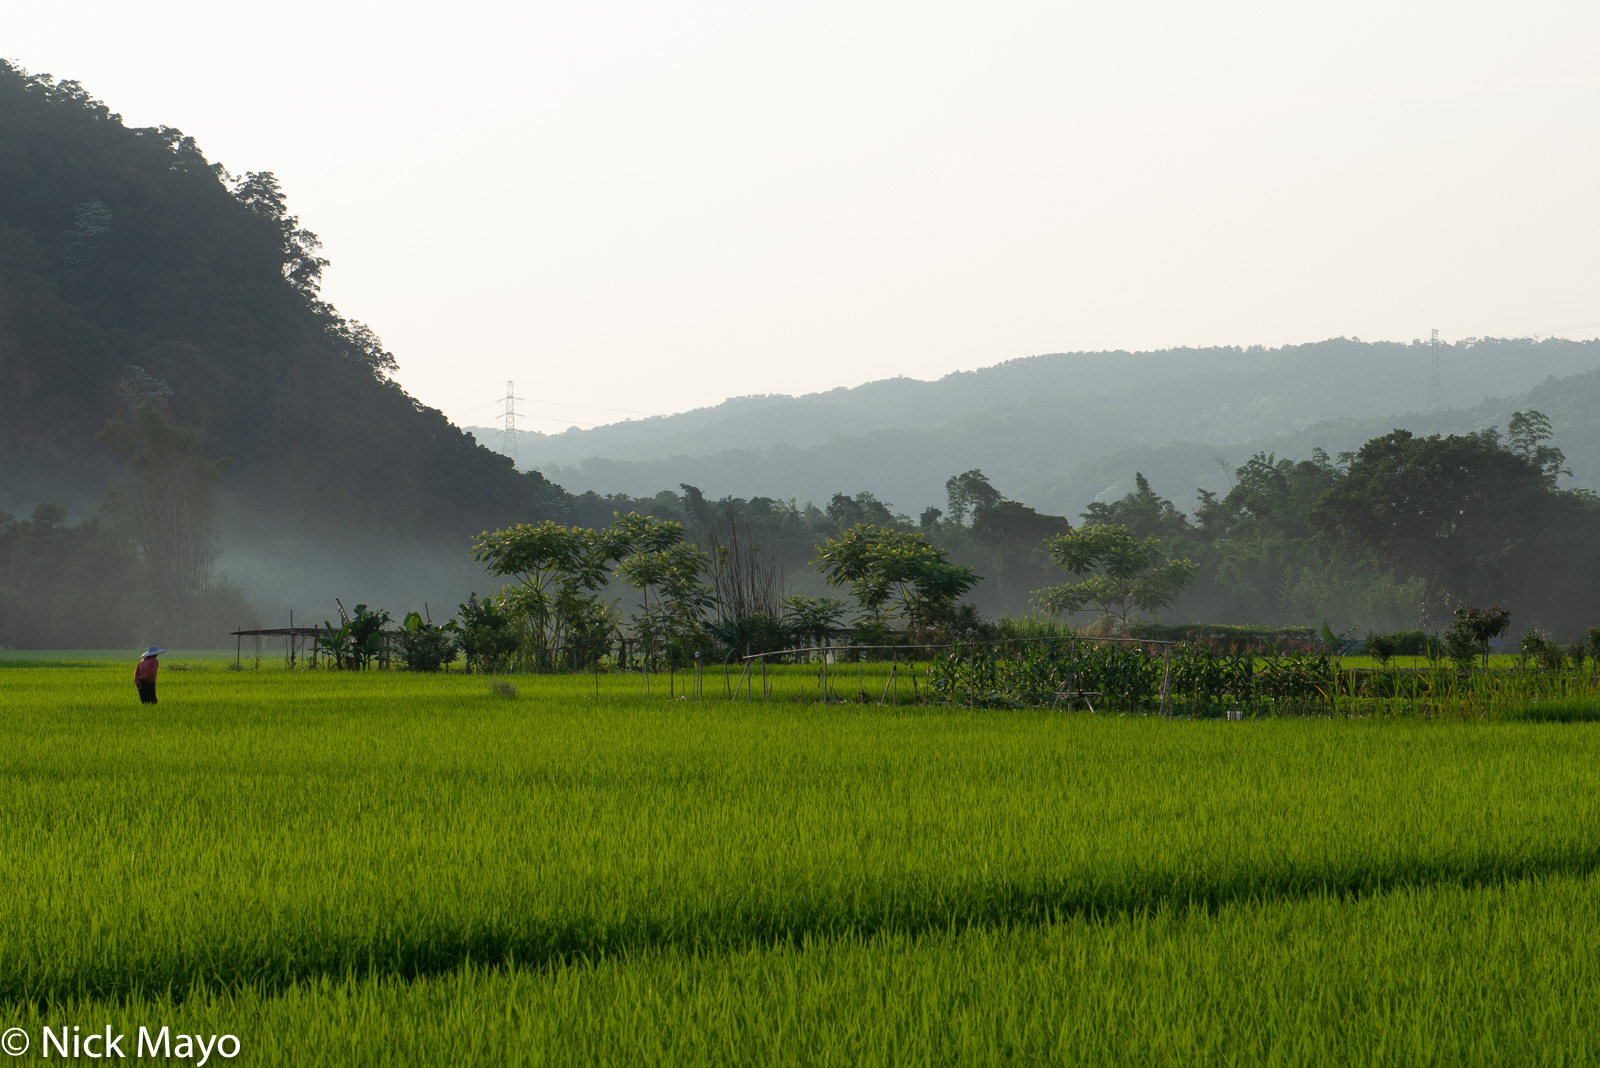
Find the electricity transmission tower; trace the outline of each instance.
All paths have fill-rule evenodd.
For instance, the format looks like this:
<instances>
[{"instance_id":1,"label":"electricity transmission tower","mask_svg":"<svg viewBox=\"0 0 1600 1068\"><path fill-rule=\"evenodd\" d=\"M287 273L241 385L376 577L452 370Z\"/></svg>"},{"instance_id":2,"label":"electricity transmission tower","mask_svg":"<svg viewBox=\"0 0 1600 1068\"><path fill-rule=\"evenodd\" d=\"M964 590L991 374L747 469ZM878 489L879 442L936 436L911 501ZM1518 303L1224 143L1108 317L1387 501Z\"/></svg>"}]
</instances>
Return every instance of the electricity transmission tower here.
<instances>
[{"instance_id":1,"label":"electricity transmission tower","mask_svg":"<svg viewBox=\"0 0 1600 1068\"><path fill-rule=\"evenodd\" d=\"M511 457L516 465L518 461L515 402L519 399L514 395L514 384L512 380L508 380L506 386L504 422L503 452Z\"/></svg>"},{"instance_id":2,"label":"electricity transmission tower","mask_svg":"<svg viewBox=\"0 0 1600 1068\"><path fill-rule=\"evenodd\" d=\"M1435 327L1432 331L1430 344L1431 350L1431 363L1430 380L1428 394L1428 407L1430 411L1439 411L1443 409L1444 403L1442 390L1439 333Z\"/></svg>"}]
</instances>

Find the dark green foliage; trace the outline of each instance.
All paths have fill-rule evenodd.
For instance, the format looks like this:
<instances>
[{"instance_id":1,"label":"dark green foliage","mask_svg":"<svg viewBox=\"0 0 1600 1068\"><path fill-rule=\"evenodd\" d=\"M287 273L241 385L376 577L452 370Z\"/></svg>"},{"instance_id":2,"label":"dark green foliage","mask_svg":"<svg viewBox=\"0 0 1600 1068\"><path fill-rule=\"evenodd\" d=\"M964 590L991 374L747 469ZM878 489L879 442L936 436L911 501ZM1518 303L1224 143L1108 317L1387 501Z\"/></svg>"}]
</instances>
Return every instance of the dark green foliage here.
<instances>
[{"instance_id":1,"label":"dark green foliage","mask_svg":"<svg viewBox=\"0 0 1600 1068\"><path fill-rule=\"evenodd\" d=\"M22 519L0 512L0 647L45 648L76 648L130 645L140 617L138 559L130 539L118 534L100 517L94 515L76 524L69 523L66 509L52 502L36 506L30 519Z\"/></svg>"},{"instance_id":2,"label":"dark green foliage","mask_svg":"<svg viewBox=\"0 0 1600 1068\"><path fill-rule=\"evenodd\" d=\"M1600 701L1592 697L1555 697L1532 700L1507 710L1504 714L1505 719L1516 722L1585 723L1600 721Z\"/></svg>"},{"instance_id":3,"label":"dark green foliage","mask_svg":"<svg viewBox=\"0 0 1600 1068\"><path fill-rule=\"evenodd\" d=\"M201 429L176 425L155 380L136 368L116 386L127 410L107 421L98 438L126 456L120 488L108 494L108 508L137 546L163 630L174 633L195 630L191 618L208 616L214 589L213 564L219 550L214 524L218 493L228 461L207 456Z\"/></svg>"},{"instance_id":4,"label":"dark green foliage","mask_svg":"<svg viewBox=\"0 0 1600 1068\"><path fill-rule=\"evenodd\" d=\"M1536 629L1529 629L1520 640L1518 649L1519 659L1524 667L1535 666L1548 670L1561 671L1566 665L1566 654L1560 645L1552 641Z\"/></svg>"},{"instance_id":5,"label":"dark green foliage","mask_svg":"<svg viewBox=\"0 0 1600 1068\"><path fill-rule=\"evenodd\" d=\"M704 616L717 600L705 583L708 567L707 553L685 539L682 524L633 514L618 517L611 529L625 551L615 568L616 575L642 595L642 611L632 616L634 635L647 657L663 656L675 667L692 665L696 651L705 656L713 651Z\"/></svg>"},{"instance_id":6,"label":"dark green foliage","mask_svg":"<svg viewBox=\"0 0 1600 1068\"><path fill-rule=\"evenodd\" d=\"M952 477L945 482L950 521L958 525L963 524L969 514L975 513L977 509L1001 503L1005 499L980 470L976 468Z\"/></svg>"},{"instance_id":7,"label":"dark green foliage","mask_svg":"<svg viewBox=\"0 0 1600 1068\"><path fill-rule=\"evenodd\" d=\"M819 644L832 632L842 627L846 606L843 600L837 598L790 596L783 601L784 614L783 622L789 633L799 640L808 644Z\"/></svg>"},{"instance_id":8,"label":"dark green foliage","mask_svg":"<svg viewBox=\"0 0 1600 1068\"><path fill-rule=\"evenodd\" d=\"M1437 656L1442 650L1442 644L1439 638L1420 630L1411 630L1391 633L1388 637L1394 642L1394 654L1400 656Z\"/></svg>"},{"instance_id":9,"label":"dark green foliage","mask_svg":"<svg viewBox=\"0 0 1600 1068\"><path fill-rule=\"evenodd\" d=\"M501 612L491 597L478 598L474 591L468 601L458 606L459 643L469 671L475 668L486 673L504 670L517 647L518 640L510 619Z\"/></svg>"},{"instance_id":10,"label":"dark green foliage","mask_svg":"<svg viewBox=\"0 0 1600 1068\"><path fill-rule=\"evenodd\" d=\"M1047 546L1050 538L1071 533L1072 527L1066 517L1047 515L1019 502L1001 499L977 506L970 529L970 539L981 554L983 573L992 598L1002 604L1010 603L1049 583L1056 574Z\"/></svg>"},{"instance_id":11,"label":"dark green foliage","mask_svg":"<svg viewBox=\"0 0 1600 1068\"><path fill-rule=\"evenodd\" d=\"M1510 612L1498 605L1492 605L1485 610L1463 605L1455 609L1450 635L1459 635L1468 640L1476 647L1482 659L1483 666L1487 669L1490 642L1509 628ZM1451 659L1458 659L1453 651Z\"/></svg>"},{"instance_id":12,"label":"dark green foliage","mask_svg":"<svg viewBox=\"0 0 1600 1068\"><path fill-rule=\"evenodd\" d=\"M1115 711L1158 712L1167 663L1161 648L1126 642L1101 642L1069 638L1008 645L980 645L941 653L929 668L929 680L936 698L953 703L1013 707L1055 706L1060 692L1091 693L1096 708ZM1291 654L1267 656L1220 653L1202 644L1185 644L1171 651L1170 711L1181 715L1220 716L1224 710L1257 700L1275 701L1280 712L1328 712L1333 665L1328 654Z\"/></svg>"},{"instance_id":13,"label":"dark green foliage","mask_svg":"<svg viewBox=\"0 0 1600 1068\"><path fill-rule=\"evenodd\" d=\"M1368 633L1364 643L1364 647L1367 654L1377 660L1381 666L1387 666L1397 653L1399 644L1395 635L1383 633Z\"/></svg>"},{"instance_id":14,"label":"dark green foliage","mask_svg":"<svg viewBox=\"0 0 1600 1068\"><path fill-rule=\"evenodd\" d=\"M436 672L456 659L458 652L456 640L457 625L452 621L444 625L434 625L413 610L407 614L402 624L400 639L405 666L412 671Z\"/></svg>"},{"instance_id":15,"label":"dark green foliage","mask_svg":"<svg viewBox=\"0 0 1600 1068\"><path fill-rule=\"evenodd\" d=\"M1043 610L1056 615L1068 615L1094 605L1106 616L1125 625L1135 611L1156 613L1173 603L1194 578L1198 567L1189 559L1165 559L1160 540L1154 537L1140 538L1125 526L1109 526L1096 523L1047 539L1046 548L1057 565L1076 577L1078 581L1038 591L1036 597Z\"/></svg>"},{"instance_id":16,"label":"dark green foliage","mask_svg":"<svg viewBox=\"0 0 1600 1068\"><path fill-rule=\"evenodd\" d=\"M626 529L626 521L620 519L606 530L562 526L552 521L526 523L480 534L472 546L473 558L485 564L491 573L517 580L503 591L500 609L522 620L526 647L525 656L538 671L556 670L574 642L592 646L609 638L609 618L600 594L613 566L634 550L639 532ZM660 521L632 515L632 519L646 524Z\"/></svg>"},{"instance_id":17,"label":"dark green foliage","mask_svg":"<svg viewBox=\"0 0 1600 1068\"><path fill-rule=\"evenodd\" d=\"M30 523L19 523L0 513L0 592L0 625L0 644L43 646L133 645L158 636L165 645L221 646L227 631L251 622L253 614L236 589L218 581L211 568L218 550L214 527L217 491L226 463L207 456L200 429L176 425L167 408L165 385L136 366L114 387L126 409L103 427L99 439L123 453L125 462L118 488L108 492L103 507L73 528L67 525L68 510L52 502L39 505Z\"/></svg>"},{"instance_id":18,"label":"dark green foliage","mask_svg":"<svg viewBox=\"0 0 1600 1068\"><path fill-rule=\"evenodd\" d=\"M980 580L972 568L949 563L945 551L930 544L924 535L862 522L821 543L815 562L831 587L849 587L861 612L860 622L915 631L934 632L950 621L961 598Z\"/></svg>"},{"instance_id":19,"label":"dark green foliage","mask_svg":"<svg viewBox=\"0 0 1600 1068\"><path fill-rule=\"evenodd\" d=\"M1565 467L1565 456L1563 450L1544 444L1554 436L1548 416L1536 411L1514 412L1507 424L1507 448L1542 473L1548 486L1554 489L1560 475L1572 475Z\"/></svg>"},{"instance_id":20,"label":"dark green foliage","mask_svg":"<svg viewBox=\"0 0 1600 1068\"><path fill-rule=\"evenodd\" d=\"M1124 526L1137 537L1169 539L1187 534L1192 530L1188 518L1174 506L1172 502L1154 493L1148 481L1141 472L1135 472L1135 490L1122 498L1111 502L1093 501L1083 512L1084 525Z\"/></svg>"},{"instance_id":21,"label":"dark green foliage","mask_svg":"<svg viewBox=\"0 0 1600 1068\"><path fill-rule=\"evenodd\" d=\"M841 530L851 526L863 523L892 526L900 522L900 518L894 515L887 504L878 500L871 492L863 491L852 497L842 493L835 493L825 511L828 518L834 521Z\"/></svg>"},{"instance_id":22,"label":"dark green foliage","mask_svg":"<svg viewBox=\"0 0 1600 1068\"><path fill-rule=\"evenodd\" d=\"M1478 661L1480 654L1480 649L1477 641L1469 631L1458 627L1452 627L1444 636L1445 654L1455 665L1458 670L1469 672Z\"/></svg>"},{"instance_id":23,"label":"dark green foliage","mask_svg":"<svg viewBox=\"0 0 1600 1068\"><path fill-rule=\"evenodd\" d=\"M325 620L323 632L315 638L320 652L329 657L335 666L358 671L369 667L382 653L385 639L383 628L392 619L387 611L370 609L366 604L356 604L353 615L344 613L341 605L342 622L338 629Z\"/></svg>"},{"instance_id":24,"label":"dark green foliage","mask_svg":"<svg viewBox=\"0 0 1600 1068\"><path fill-rule=\"evenodd\" d=\"M733 656L777 651L790 647L797 636L778 618L762 615L751 615L741 617L714 620L706 624L707 632L720 649Z\"/></svg>"},{"instance_id":25,"label":"dark green foliage","mask_svg":"<svg viewBox=\"0 0 1600 1068\"><path fill-rule=\"evenodd\" d=\"M1201 490L1195 516L1199 535L1206 540L1276 536L1302 540L1312 535L1309 515L1319 498L1339 483L1340 473L1324 450L1314 449L1310 459L1297 462L1261 452L1233 472L1234 486L1221 500L1212 493Z\"/></svg>"},{"instance_id":26,"label":"dark green foliage","mask_svg":"<svg viewBox=\"0 0 1600 1068\"><path fill-rule=\"evenodd\" d=\"M1548 560L1600 549L1600 527L1592 499L1555 489L1549 465L1560 462L1530 443L1543 431L1530 430L1528 420L1542 415L1522 412L1522 442L1507 448L1494 428L1465 435L1417 437L1402 429L1369 442L1349 457L1349 472L1322 496L1312 510L1312 520L1329 536L1368 553L1401 575L1423 581L1423 606L1502 597L1541 602L1574 600L1569 578L1558 592Z\"/></svg>"},{"instance_id":27,"label":"dark green foliage","mask_svg":"<svg viewBox=\"0 0 1600 1068\"><path fill-rule=\"evenodd\" d=\"M1275 649L1309 651L1319 639L1318 630L1312 627L1277 627L1189 623L1167 625L1146 621L1139 621L1130 625L1128 632L1131 637L1152 640L1196 642L1231 651L1267 651Z\"/></svg>"},{"instance_id":28,"label":"dark green foliage","mask_svg":"<svg viewBox=\"0 0 1600 1068\"><path fill-rule=\"evenodd\" d=\"M253 623L253 611L236 589L213 582L202 595L183 599L177 619L169 613L171 602L146 565L135 540L116 515L97 512L76 523L69 522L66 508L48 501L36 507L26 520L0 511L0 647L47 649L133 647L155 639L174 647L189 643L205 646L219 645L227 631Z\"/></svg>"}]
</instances>

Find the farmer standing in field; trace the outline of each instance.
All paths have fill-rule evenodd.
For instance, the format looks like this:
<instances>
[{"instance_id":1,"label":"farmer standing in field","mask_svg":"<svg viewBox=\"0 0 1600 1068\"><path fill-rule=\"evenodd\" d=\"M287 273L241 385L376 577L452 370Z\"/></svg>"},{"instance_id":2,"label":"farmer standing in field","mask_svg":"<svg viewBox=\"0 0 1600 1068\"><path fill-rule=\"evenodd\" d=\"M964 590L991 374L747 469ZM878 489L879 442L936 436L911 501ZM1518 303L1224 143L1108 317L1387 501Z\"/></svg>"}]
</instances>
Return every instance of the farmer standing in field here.
<instances>
[{"instance_id":1,"label":"farmer standing in field","mask_svg":"<svg viewBox=\"0 0 1600 1068\"><path fill-rule=\"evenodd\" d=\"M141 702L145 704L157 704L155 688L158 667L158 656L165 651L152 644L142 656L137 666L134 678Z\"/></svg>"}]
</instances>

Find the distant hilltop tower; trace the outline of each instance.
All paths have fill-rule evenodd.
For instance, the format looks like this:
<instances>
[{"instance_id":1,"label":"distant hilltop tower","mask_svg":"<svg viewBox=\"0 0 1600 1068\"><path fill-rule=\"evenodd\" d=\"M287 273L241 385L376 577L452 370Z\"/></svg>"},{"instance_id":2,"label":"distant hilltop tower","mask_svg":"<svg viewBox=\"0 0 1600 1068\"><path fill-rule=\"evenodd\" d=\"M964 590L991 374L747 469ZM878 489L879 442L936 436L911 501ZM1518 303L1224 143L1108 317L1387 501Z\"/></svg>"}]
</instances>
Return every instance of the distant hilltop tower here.
<instances>
[{"instance_id":1,"label":"distant hilltop tower","mask_svg":"<svg viewBox=\"0 0 1600 1068\"><path fill-rule=\"evenodd\" d=\"M514 465L519 465L517 446L515 421L516 417L515 408L516 397L514 391L514 384L513 380L508 380L506 385L503 446L502 451L513 459Z\"/></svg>"},{"instance_id":2,"label":"distant hilltop tower","mask_svg":"<svg viewBox=\"0 0 1600 1068\"><path fill-rule=\"evenodd\" d=\"M1440 353L1441 344L1438 329L1434 328L1431 335L1430 345L1431 351L1431 362L1430 379L1428 393L1428 411L1441 411L1444 407L1444 402L1442 390Z\"/></svg>"}]
</instances>

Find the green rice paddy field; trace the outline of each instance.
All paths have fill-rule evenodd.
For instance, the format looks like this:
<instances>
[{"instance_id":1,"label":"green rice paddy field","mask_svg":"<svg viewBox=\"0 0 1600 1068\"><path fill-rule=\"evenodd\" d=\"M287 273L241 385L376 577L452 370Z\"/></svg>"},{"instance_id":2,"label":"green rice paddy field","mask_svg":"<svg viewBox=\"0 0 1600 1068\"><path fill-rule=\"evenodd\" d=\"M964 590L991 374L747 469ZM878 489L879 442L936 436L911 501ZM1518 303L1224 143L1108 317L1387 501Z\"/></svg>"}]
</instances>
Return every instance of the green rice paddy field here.
<instances>
[{"instance_id":1,"label":"green rice paddy field","mask_svg":"<svg viewBox=\"0 0 1600 1068\"><path fill-rule=\"evenodd\" d=\"M6 661L0 672L0 1028L23 1027L38 1059L41 1027L236 1034L246 1064L1433 1064L1593 1064L1600 1051L1600 724L1305 719L1234 722L759 700L740 702L644 699L636 677L527 679L498 694L481 677L226 670L220 662L163 663L158 707L138 705L128 663Z\"/></svg>"}]
</instances>

